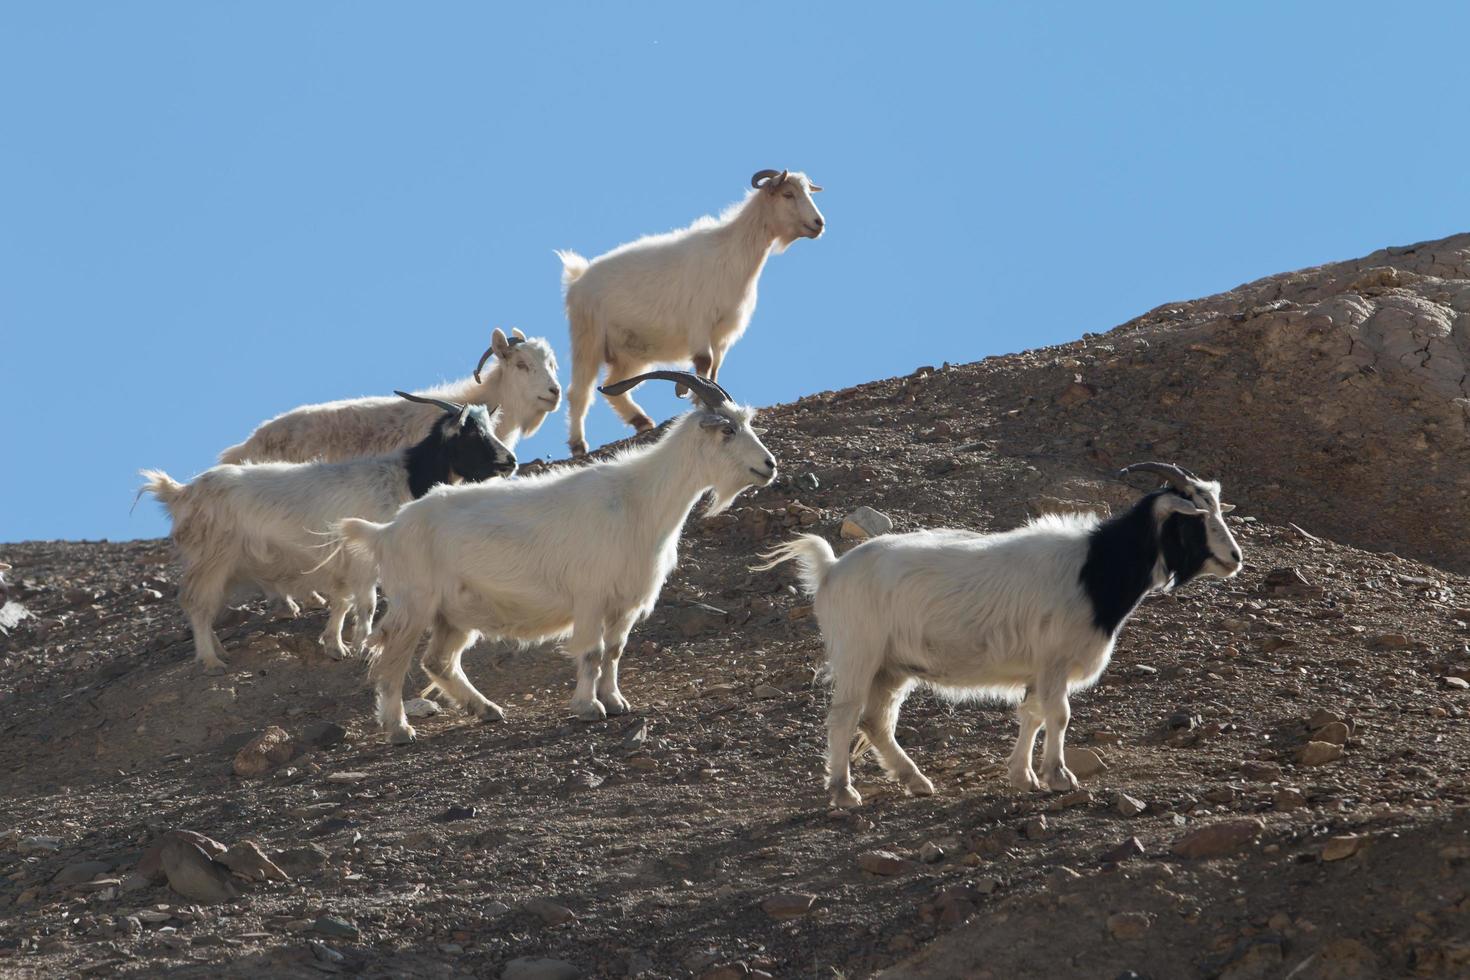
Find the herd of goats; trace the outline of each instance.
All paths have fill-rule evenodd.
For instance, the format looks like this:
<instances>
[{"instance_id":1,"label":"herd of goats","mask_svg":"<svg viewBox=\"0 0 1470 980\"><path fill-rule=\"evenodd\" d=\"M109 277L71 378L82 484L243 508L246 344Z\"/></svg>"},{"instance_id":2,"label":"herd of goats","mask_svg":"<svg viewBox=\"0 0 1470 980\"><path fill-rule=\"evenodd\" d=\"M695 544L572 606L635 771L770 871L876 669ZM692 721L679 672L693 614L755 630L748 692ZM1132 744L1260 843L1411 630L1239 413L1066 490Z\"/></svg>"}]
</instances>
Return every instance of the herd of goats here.
<instances>
[{"instance_id":1,"label":"herd of goats","mask_svg":"<svg viewBox=\"0 0 1470 980\"><path fill-rule=\"evenodd\" d=\"M811 195L822 189L800 172L762 170L742 202L675 232L639 238L592 260L560 252L573 355L568 438L574 456L586 454L583 424L598 373L607 366L602 392L623 420L641 433L655 425L629 395L647 379L671 380L693 404L654 441L601 460L518 477L513 447L562 403L556 361L546 340L496 330L472 377L427 391L303 406L270 420L185 486L160 471L144 471L145 487L167 507L183 569L178 597L191 625L197 658L212 669L225 666L213 623L232 592L252 586L298 612L298 599L319 595L329 606L321 643L330 656L366 653L382 726L394 744L415 739L403 708L403 686L426 632L420 665L441 695L480 720L500 720L504 711L471 685L461 655L481 637L526 642L562 641L576 668L573 714L590 722L630 710L618 684L619 663L632 627L649 614L676 563L680 532L693 506L709 494L708 514L719 513L747 488L768 486L778 469L749 408L737 404L717 381L722 359L753 316L759 276L768 255L803 237L819 238L826 224ZM795 560L825 639L831 686L827 786L838 807L859 805L848 771L853 741L860 733L889 773L912 794L931 794L934 787L894 739L896 720L905 695L919 683L954 697L982 696L1016 703L1020 730L1009 764L1010 784L1020 789L1074 789L1062 752L1071 691L1092 684L1106 667L1119 629L1143 596L1206 575L1232 577L1241 567L1241 553L1225 522L1219 485L1174 465L1147 461L1123 470L1160 476L1164 484L1116 517L1050 516L998 535L945 529L873 537L839 558L823 538L805 533L763 555L762 571ZM1045 729L1040 779L1031 762L1036 735ZM373 625L380 584L389 601L380 623ZM692 364L693 371L647 370L667 363Z\"/></svg>"}]
</instances>

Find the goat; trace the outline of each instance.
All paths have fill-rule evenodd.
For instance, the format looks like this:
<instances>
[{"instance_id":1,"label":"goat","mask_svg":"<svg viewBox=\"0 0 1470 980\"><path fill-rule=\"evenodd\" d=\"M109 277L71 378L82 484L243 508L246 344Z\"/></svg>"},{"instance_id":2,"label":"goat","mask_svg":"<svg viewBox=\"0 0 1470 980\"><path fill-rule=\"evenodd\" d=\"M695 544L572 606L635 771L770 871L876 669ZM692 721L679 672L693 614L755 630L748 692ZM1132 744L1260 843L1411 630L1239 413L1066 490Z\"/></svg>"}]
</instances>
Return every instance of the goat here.
<instances>
[{"instance_id":1,"label":"goat","mask_svg":"<svg viewBox=\"0 0 1470 980\"><path fill-rule=\"evenodd\" d=\"M638 238L589 261L573 251L559 251L572 344L572 379L569 391L569 445L574 456L587 452L584 423L599 370L607 363L606 388L657 363L692 363L696 374L716 380L725 354L745 330L756 306L758 279L771 249L780 252L798 238L819 238L826 224L810 195L823 190L802 174L764 169L753 176L746 198L716 219L705 216L684 229ZM622 419L641 433L654 423L628 395L608 395L608 401Z\"/></svg>"},{"instance_id":2,"label":"goat","mask_svg":"<svg viewBox=\"0 0 1470 980\"><path fill-rule=\"evenodd\" d=\"M288 598L292 592L318 591L331 596L329 617L319 642L335 657L346 656L341 630L349 607L355 616L353 643L359 647L368 635L376 603L376 569L369 562L335 551L321 561L321 536L336 519L356 515L386 520L405 502L421 497L436 485L460 480L477 481L515 472L516 457L494 437L492 414L483 407L399 393L404 399L432 403L443 411L428 435L405 451L343 462L219 464L183 486L161 471L142 470L146 483L138 493L150 492L165 505L173 520L172 537L182 557L180 603L192 626L196 658L212 669L223 669L222 647L211 626L232 589L249 584Z\"/></svg>"},{"instance_id":3,"label":"goat","mask_svg":"<svg viewBox=\"0 0 1470 980\"><path fill-rule=\"evenodd\" d=\"M391 397L372 396L299 407L261 424L246 441L220 452L221 463L337 461L387 454L421 441L434 425L438 415L433 408ZM493 331L491 345L481 357L473 377L441 385L420 393L430 399L499 407L494 434L505 447L513 449L521 436L535 434L547 414L559 408L561 395L554 352L543 338L528 339L516 328L509 338L498 327ZM493 354L497 360L482 378L481 368Z\"/></svg>"},{"instance_id":4,"label":"goat","mask_svg":"<svg viewBox=\"0 0 1470 980\"><path fill-rule=\"evenodd\" d=\"M1009 760L1009 782L1017 789L1041 789L1031 761L1037 731L1045 727L1042 770L1048 788L1058 792L1077 788L1064 759L1064 736L1070 717L1069 692L1091 686L1107 666L1118 631L1139 602L1151 591L1179 587L1201 574L1230 578L1241 568L1241 554L1221 515L1235 508L1220 503L1220 486L1170 464L1140 462L1121 471L1161 474L1168 484L1142 498L1129 511L1101 523L1095 516L1046 516L1011 531L991 535L940 529L873 538L838 559L825 539L803 534L763 555L759 571L795 559L824 636L833 691L828 717L828 787L833 805L854 808L862 799L849 780L849 747L858 728L886 768L913 795L931 795L933 786L893 737L899 710L911 687L923 683L949 697L982 696L1018 703L1019 736Z\"/></svg>"},{"instance_id":5,"label":"goat","mask_svg":"<svg viewBox=\"0 0 1470 980\"><path fill-rule=\"evenodd\" d=\"M504 718L503 710L473 687L461 668L462 653L482 635L526 643L568 638L567 650L578 666L571 710L581 720L594 721L630 710L618 686L618 667L631 628L652 610L664 582L677 564L678 535L691 509L707 491L713 492L708 514L722 511L747 487L768 485L777 466L751 424L753 410L736 405L718 384L685 372L653 371L609 387L613 395L654 377L689 387L702 405L680 416L657 442L584 467L563 468L506 483L439 488L401 509L390 524L352 518L337 523L337 534L346 547L376 562L390 608L370 639L370 676L377 688L379 721L395 744L415 739L402 708L403 684L423 632L432 631L421 662L433 685L468 712L487 722Z\"/></svg>"}]
</instances>

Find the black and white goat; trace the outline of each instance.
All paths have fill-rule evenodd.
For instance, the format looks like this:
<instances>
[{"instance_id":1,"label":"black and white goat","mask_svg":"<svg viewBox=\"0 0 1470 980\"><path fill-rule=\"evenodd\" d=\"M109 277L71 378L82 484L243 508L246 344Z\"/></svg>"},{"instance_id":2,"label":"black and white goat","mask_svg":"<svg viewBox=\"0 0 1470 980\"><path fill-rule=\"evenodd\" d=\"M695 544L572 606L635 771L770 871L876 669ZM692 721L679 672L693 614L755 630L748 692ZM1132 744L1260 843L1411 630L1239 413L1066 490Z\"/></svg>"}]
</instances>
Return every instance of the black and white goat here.
<instances>
[{"instance_id":1,"label":"black and white goat","mask_svg":"<svg viewBox=\"0 0 1470 980\"><path fill-rule=\"evenodd\" d=\"M1069 692L1092 685L1107 665L1120 628L1142 598L1152 591L1181 586L1200 574L1230 578L1242 567L1241 553L1224 520L1219 485L1170 464L1140 462L1121 471L1160 474L1168 485L1143 497L1129 511L1103 522L1092 516L1046 516L1012 531L994 534L939 530L876 537L838 559L825 539L805 534L766 553L761 570L795 559L825 638L833 692L828 718L828 788L834 805L851 808L862 802L850 781L849 761L852 738L860 728L887 770L917 796L933 793L933 786L895 740L894 731L901 703L914 685L925 684L953 698L982 697L1018 702L1019 736L1009 760L1009 783L1018 789L1040 789L1031 758L1038 730L1046 728L1041 775L1049 789L1065 792L1078 784L1064 762L1064 734L1070 718Z\"/></svg>"},{"instance_id":2,"label":"black and white goat","mask_svg":"<svg viewBox=\"0 0 1470 980\"><path fill-rule=\"evenodd\" d=\"M344 519L337 527L347 549L377 563L390 608L367 643L374 654L369 674L377 685L379 720L395 743L415 738L402 707L403 685L423 633L431 632L421 664L436 688L483 720L501 720L503 710L476 690L462 671L461 654L481 636L532 642L567 638L567 652L578 664L572 711L589 722L629 710L618 684L618 666L631 628L652 610L663 584L676 565L679 533L690 511L706 492L711 492L710 514L724 510L745 488L769 484L777 466L751 425L752 410L736 405L720 385L685 372L655 371L610 386L605 393L618 394L652 377L673 381L691 389L702 405L680 416L657 442L584 467L558 469L514 481L440 488L401 509L391 523Z\"/></svg>"},{"instance_id":3,"label":"black and white goat","mask_svg":"<svg viewBox=\"0 0 1470 980\"><path fill-rule=\"evenodd\" d=\"M196 657L210 668L224 668L221 645L211 626L231 591L247 584L286 598L314 591L330 597L329 618L320 641L332 656L346 656L341 630L349 607L355 616L353 643L359 647L370 631L376 600L376 569L369 560L337 550L323 560L323 534L342 517L391 518L402 504L425 495L434 486L461 481L478 481L515 472L516 458L493 434L491 413L487 408L399 393L402 398L436 405L443 411L427 436L409 448L384 455L342 462L219 464L183 486L161 471L141 471L147 482L138 493L150 492L166 506L173 520L172 535L183 565L179 599L193 629Z\"/></svg>"}]
</instances>

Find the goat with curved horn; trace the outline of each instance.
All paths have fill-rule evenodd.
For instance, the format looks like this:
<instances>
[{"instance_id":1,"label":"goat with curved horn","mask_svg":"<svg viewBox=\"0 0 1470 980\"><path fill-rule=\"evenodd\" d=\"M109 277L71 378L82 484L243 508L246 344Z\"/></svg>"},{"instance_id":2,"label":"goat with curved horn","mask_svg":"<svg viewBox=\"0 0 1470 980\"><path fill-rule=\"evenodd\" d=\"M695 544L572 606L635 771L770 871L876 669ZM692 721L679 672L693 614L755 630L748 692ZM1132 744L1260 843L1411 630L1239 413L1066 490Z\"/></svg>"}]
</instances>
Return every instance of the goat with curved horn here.
<instances>
[{"instance_id":1,"label":"goat with curved horn","mask_svg":"<svg viewBox=\"0 0 1470 980\"><path fill-rule=\"evenodd\" d=\"M616 396L633 389L646 380L667 380L690 389L707 408L716 409L722 405L733 401L726 390L716 382L689 372L669 370L655 370L604 386L599 386L598 390L605 395Z\"/></svg>"},{"instance_id":2,"label":"goat with curved horn","mask_svg":"<svg viewBox=\"0 0 1470 980\"><path fill-rule=\"evenodd\" d=\"M774 169L763 169L755 173L751 179L751 186L758 189L767 186L767 182L774 180L775 186L784 182L788 175L788 171L784 170L778 171Z\"/></svg>"},{"instance_id":3,"label":"goat with curved horn","mask_svg":"<svg viewBox=\"0 0 1470 980\"><path fill-rule=\"evenodd\" d=\"M463 412L465 405L432 397L413 394L399 390L395 390L395 394L402 398L415 402L433 405L450 412Z\"/></svg>"}]
</instances>

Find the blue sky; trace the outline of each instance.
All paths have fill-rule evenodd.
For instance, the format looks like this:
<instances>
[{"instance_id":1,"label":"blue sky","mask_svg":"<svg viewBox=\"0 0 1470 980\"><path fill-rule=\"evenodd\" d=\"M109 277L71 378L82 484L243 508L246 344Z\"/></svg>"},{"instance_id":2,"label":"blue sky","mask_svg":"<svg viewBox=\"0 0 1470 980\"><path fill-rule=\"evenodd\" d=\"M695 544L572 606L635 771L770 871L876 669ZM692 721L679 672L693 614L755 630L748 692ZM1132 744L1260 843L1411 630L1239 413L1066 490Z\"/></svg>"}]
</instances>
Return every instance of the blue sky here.
<instances>
[{"instance_id":1,"label":"blue sky","mask_svg":"<svg viewBox=\"0 0 1470 980\"><path fill-rule=\"evenodd\" d=\"M754 321L720 376L739 399L764 405L945 360L964 362L1101 331L1159 303L1215 292L1262 275L1466 230L1470 137L1463 106L1468 7L1298 4L1019 5L739 4L5 3L0 10L0 539L131 537L167 533L157 506L129 508L142 466L189 478L268 416L302 403L421 386L468 372L495 324L549 337L569 367L555 247L596 254L637 235L683 225L738 198L751 172L764 167L803 169L822 185L829 234L771 259ZM556 418L519 450L522 458L563 454L565 422ZM588 420L594 444L624 432L600 401ZM679 406L663 391L642 400L661 419Z\"/></svg>"}]
</instances>

